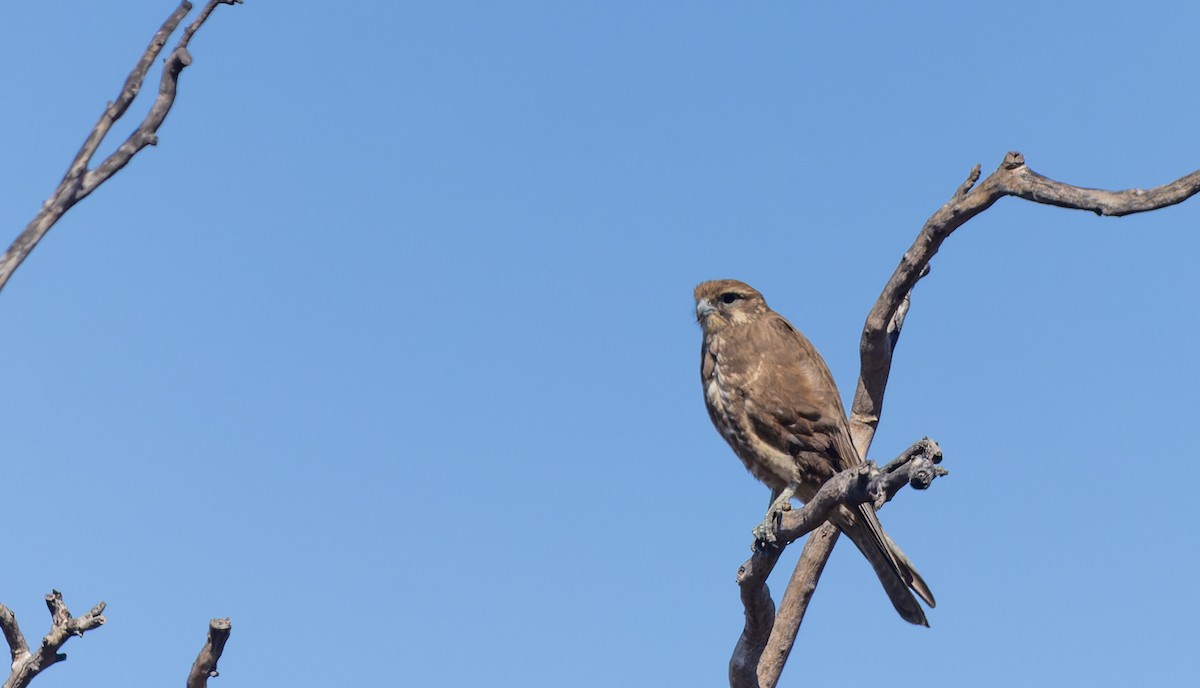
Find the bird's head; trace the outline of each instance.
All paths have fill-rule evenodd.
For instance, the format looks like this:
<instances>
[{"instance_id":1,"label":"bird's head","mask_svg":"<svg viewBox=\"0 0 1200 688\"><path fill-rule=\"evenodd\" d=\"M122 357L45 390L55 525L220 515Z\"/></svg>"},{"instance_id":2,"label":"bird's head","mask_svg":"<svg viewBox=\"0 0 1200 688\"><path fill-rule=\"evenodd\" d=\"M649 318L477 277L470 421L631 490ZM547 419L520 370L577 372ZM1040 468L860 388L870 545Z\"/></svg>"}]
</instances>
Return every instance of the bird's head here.
<instances>
[{"instance_id":1,"label":"bird's head","mask_svg":"<svg viewBox=\"0 0 1200 688\"><path fill-rule=\"evenodd\" d=\"M743 324L768 311L764 298L758 291L743 282L735 280L715 280L701 283L694 290L697 320L705 332L715 331L733 325Z\"/></svg>"}]
</instances>

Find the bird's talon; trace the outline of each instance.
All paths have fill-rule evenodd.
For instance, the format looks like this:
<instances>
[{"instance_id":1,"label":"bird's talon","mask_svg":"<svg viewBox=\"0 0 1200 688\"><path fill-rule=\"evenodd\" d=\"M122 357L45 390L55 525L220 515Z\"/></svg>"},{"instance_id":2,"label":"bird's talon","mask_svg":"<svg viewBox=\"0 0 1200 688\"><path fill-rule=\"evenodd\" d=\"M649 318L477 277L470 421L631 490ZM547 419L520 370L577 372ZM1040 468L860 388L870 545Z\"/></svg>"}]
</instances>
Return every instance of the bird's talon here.
<instances>
[{"instance_id":1,"label":"bird's talon","mask_svg":"<svg viewBox=\"0 0 1200 688\"><path fill-rule=\"evenodd\" d=\"M781 511L776 509L771 509L762 522L752 530L756 541L755 548L760 550L759 543L768 547L773 547L777 546L777 533L782 523Z\"/></svg>"},{"instance_id":2,"label":"bird's talon","mask_svg":"<svg viewBox=\"0 0 1200 688\"><path fill-rule=\"evenodd\" d=\"M764 540L756 539L752 547L752 552L757 553L761 552L765 553L776 548L778 546L774 543L765 541Z\"/></svg>"},{"instance_id":3,"label":"bird's talon","mask_svg":"<svg viewBox=\"0 0 1200 688\"><path fill-rule=\"evenodd\" d=\"M777 538L773 530L765 530L761 524L760 526L754 529L753 534L755 539L751 551L760 552L766 551L777 548Z\"/></svg>"}]
</instances>

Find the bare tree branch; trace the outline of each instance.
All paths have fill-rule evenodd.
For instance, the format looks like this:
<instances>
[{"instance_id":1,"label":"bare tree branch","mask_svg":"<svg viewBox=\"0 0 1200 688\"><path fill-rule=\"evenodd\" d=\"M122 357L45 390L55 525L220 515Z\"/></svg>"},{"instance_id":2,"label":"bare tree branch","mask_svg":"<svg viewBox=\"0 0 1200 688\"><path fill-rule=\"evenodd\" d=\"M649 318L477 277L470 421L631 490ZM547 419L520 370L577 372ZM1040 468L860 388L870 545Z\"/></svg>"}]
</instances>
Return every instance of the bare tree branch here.
<instances>
[{"instance_id":1,"label":"bare tree branch","mask_svg":"<svg viewBox=\"0 0 1200 688\"><path fill-rule=\"evenodd\" d=\"M945 205L930 217L892 275L868 315L860 342L860 376L849 418L852 438L860 456L866 457L878 424L893 356L916 283L930 272L930 262L948 235L1005 196L1013 196L1038 203L1089 211L1106 216L1121 216L1154 210L1183 202L1200 191L1200 171L1193 172L1173 182L1147 190L1137 189L1110 191L1073 186L1044 177L1027 167L1022 153L1009 152L998 169L977 186L981 168L977 164ZM747 615L747 627L734 652L730 675L731 686L775 687L815 587L839 534L835 526L825 523L811 533L783 598L780 611L776 614L764 581L775 561L749 589L744 583L740 591ZM763 596L770 605L770 638L764 641L759 635L747 639L752 611L760 618L754 631L761 634Z\"/></svg>"},{"instance_id":2,"label":"bare tree branch","mask_svg":"<svg viewBox=\"0 0 1200 688\"><path fill-rule=\"evenodd\" d=\"M116 100L109 103L72 162L56 190L0 259L0 290L4 287L15 271L52 226L71 208L124 167L144 147L157 144L156 133L174 104L179 76L192 60L186 46L219 4L241 4L242 0L209 0L193 22L185 28L178 43L165 61L158 95L142 122L118 148L94 169L89 169L94 155L116 121L124 115L138 94L150 68L172 34L192 9L191 1L183 0L160 27L125 82ZM81 617L72 617L58 590L45 597L52 619L51 629L35 652L31 652L13 612L0 604L0 626L12 656L11 673L2 688L25 688L41 671L68 658L58 649L72 636L78 636L105 623L103 601ZM216 666L230 632L229 619L215 619L211 621L208 639L192 667L187 684L190 688L206 686L208 678L217 676Z\"/></svg>"},{"instance_id":3,"label":"bare tree branch","mask_svg":"<svg viewBox=\"0 0 1200 688\"><path fill-rule=\"evenodd\" d=\"M205 688L209 678L218 677L217 664L231 631L230 618L211 620L207 639L192 667L187 682L187 688Z\"/></svg>"},{"instance_id":4,"label":"bare tree branch","mask_svg":"<svg viewBox=\"0 0 1200 688\"><path fill-rule=\"evenodd\" d=\"M807 605L792 601L792 597L811 598L821 572L810 567L824 568L825 558L810 558L806 564L798 567L784 597L782 608L778 617L766 581L786 546L813 531L804 549L819 548L824 541L837 539L838 529L825 529L823 525L830 511L840 504L851 506L862 503L872 503L878 509L906 485L925 490L936 477L947 474L938 464L943 456L936 443L925 437L881 469L869 462L839 473L825 483L813 498L800 508L785 513L777 533L777 546L758 549L739 569L737 578L745 611L745 626L730 663L730 682L732 686L773 686L786 661Z\"/></svg>"},{"instance_id":5,"label":"bare tree branch","mask_svg":"<svg viewBox=\"0 0 1200 688\"><path fill-rule=\"evenodd\" d=\"M116 100L109 103L72 162L61 182L39 211L0 259L0 290L5 286L15 271L55 223L72 207L130 162L134 155L144 148L157 143L157 131L174 104L180 72L193 61L187 47L191 38L219 4L240 4L243 0L209 0L194 22L185 29L177 45L166 59L157 98L142 122L118 148L94 169L88 169L94 155L116 121L122 117L138 94L149 69L169 38L192 8L192 3L184 0L164 22L127 78Z\"/></svg>"},{"instance_id":6,"label":"bare tree branch","mask_svg":"<svg viewBox=\"0 0 1200 688\"><path fill-rule=\"evenodd\" d=\"M930 262L944 241L958 228L1005 196L1014 196L1035 202L1066 208L1092 211L1099 215L1120 216L1159 209L1182 202L1200 191L1200 170L1167 184L1147 190L1137 189L1110 191L1077 187L1047 178L1029 169L1022 154L1010 151L996 171L978 185L973 185L980 175L978 165L953 195L926 223L894 272L868 315L860 343L861 373L850 416L852 436L861 455L865 456L879 419L899 327L892 324L902 305L906 304L916 282L928 273Z\"/></svg>"},{"instance_id":7,"label":"bare tree branch","mask_svg":"<svg viewBox=\"0 0 1200 688\"><path fill-rule=\"evenodd\" d=\"M44 598L52 618L51 630L43 639L40 647L35 652L31 653L19 628L14 614L6 607L0 604L0 622L13 658L10 675L2 688L24 688L41 672L56 663L66 660L67 655L57 651L72 636L82 636L84 632L94 629L105 623L105 618L102 614L106 604L102 601L81 617L72 617L59 591L55 590Z\"/></svg>"},{"instance_id":8,"label":"bare tree branch","mask_svg":"<svg viewBox=\"0 0 1200 688\"><path fill-rule=\"evenodd\" d=\"M831 551L841 531L826 522L811 533L805 543L801 556L785 590L779 611L758 663L754 683L744 685L763 686L774 686L778 680L790 654L808 606L829 556L814 556L811 552Z\"/></svg>"},{"instance_id":9,"label":"bare tree branch","mask_svg":"<svg viewBox=\"0 0 1200 688\"><path fill-rule=\"evenodd\" d=\"M776 536L784 547L814 530L825 522L830 511L840 504L851 506L863 503L871 503L876 509L880 508L903 487L910 484L917 489L925 489L936 477L948 474L944 469L934 464L935 460L922 456L901 457L902 463L890 470L877 468L872 462L866 462L836 475L824 484L815 496L801 508L785 512Z\"/></svg>"}]
</instances>

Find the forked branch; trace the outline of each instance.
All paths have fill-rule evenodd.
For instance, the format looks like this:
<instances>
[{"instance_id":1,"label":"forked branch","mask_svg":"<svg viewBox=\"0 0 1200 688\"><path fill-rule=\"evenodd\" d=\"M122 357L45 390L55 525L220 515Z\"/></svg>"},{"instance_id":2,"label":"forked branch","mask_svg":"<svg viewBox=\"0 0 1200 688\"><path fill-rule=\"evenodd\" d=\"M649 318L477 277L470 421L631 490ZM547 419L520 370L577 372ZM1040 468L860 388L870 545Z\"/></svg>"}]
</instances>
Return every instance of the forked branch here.
<instances>
[{"instance_id":1,"label":"forked branch","mask_svg":"<svg viewBox=\"0 0 1200 688\"><path fill-rule=\"evenodd\" d=\"M106 604L102 601L81 617L72 617L58 590L44 597L52 618L52 626L39 647L31 653L12 611L4 605L0 605L0 625L10 649L12 660L10 674L2 688L23 688L29 685L32 679L47 668L66 659L68 655L57 652L71 636L82 636L85 632L105 624L105 618L102 614Z\"/></svg>"},{"instance_id":2,"label":"forked branch","mask_svg":"<svg viewBox=\"0 0 1200 688\"><path fill-rule=\"evenodd\" d=\"M879 421L892 361L916 283L929 272L931 260L949 235L1004 196L1013 196L1038 203L1094 212L1103 216L1120 216L1155 210L1182 202L1200 192L1200 170L1156 188L1111 191L1073 186L1044 177L1029 168L1020 152L1009 152L998 169L977 185L981 168L977 165L948 201L929 218L891 276L866 319L860 343L860 375L849 419L852 438L860 456L867 456ZM765 581L773 562L749 584L741 584L741 594L748 621L731 659L730 682L734 688L773 688L778 681L815 587L840 533L828 522L811 532L776 615Z\"/></svg>"},{"instance_id":3,"label":"forked branch","mask_svg":"<svg viewBox=\"0 0 1200 688\"><path fill-rule=\"evenodd\" d=\"M13 612L0 603L0 627L9 646L12 659L10 674L2 688L26 688L34 678L48 667L67 659L67 655L58 651L71 636L79 636L104 624L106 620L102 614L106 605L102 601L81 617L73 617L63 601L61 593L56 590L45 597L52 619L52 627L36 650L31 652ZM209 678L218 676L217 664L231 631L230 619L211 620L207 639L192 667L187 682L187 688L205 688Z\"/></svg>"},{"instance_id":4,"label":"forked branch","mask_svg":"<svg viewBox=\"0 0 1200 688\"><path fill-rule=\"evenodd\" d=\"M850 416L852 436L861 456L865 456L879 420L893 353L911 293L917 282L929 272L930 262L944 241L958 228L1005 196L1014 196L1038 203L1094 212L1104 216L1121 216L1155 210L1177 204L1200 192L1200 169L1170 183L1156 188L1113 191L1077 187L1050 179L1030 170L1020 152L1009 152L1000 166L976 187L981 170L977 165L948 201L926 223L894 272L868 315L860 342L861 372Z\"/></svg>"},{"instance_id":5,"label":"forked branch","mask_svg":"<svg viewBox=\"0 0 1200 688\"><path fill-rule=\"evenodd\" d=\"M925 437L881 469L869 461L837 474L825 483L813 498L800 508L785 512L776 534L778 546L760 548L739 568L737 578L745 611L745 627L730 664L730 681L733 686L760 686L760 673L768 667L781 671L793 643L775 640L775 633L792 633L792 641L800 623L789 624L777 618L766 580L775 566L785 546L815 530L819 533L830 511L840 505L872 504L878 509L908 484L919 490L927 488L935 478L948 473L939 464L943 456L936 442ZM810 597L817 579L808 575L813 583L808 589L790 584L780 613L804 613L806 606L788 605L788 594ZM818 537L814 532L806 547L829 536L828 532ZM776 649L769 653L764 652L769 645Z\"/></svg>"},{"instance_id":6,"label":"forked branch","mask_svg":"<svg viewBox=\"0 0 1200 688\"><path fill-rule=\"evenodd\" d=\"M192 9L192 3L184 0L163 23L127 78L117 98L108 104L69 167L61 182L39 211L0 259L0 290L5 286L15 271L50 229L66 212L130 162L140 150L157 143L157 132L174 104L180 73L193 61L187 47L192 37L219 4L240 4L243 0L209 0L197 17L184 31L178 43L166 59L156 99L142 122L114 152L90 170L94 155L114 124L124 115L139 92L150 68L172 34Z\"/></svg>"}]
</instances>

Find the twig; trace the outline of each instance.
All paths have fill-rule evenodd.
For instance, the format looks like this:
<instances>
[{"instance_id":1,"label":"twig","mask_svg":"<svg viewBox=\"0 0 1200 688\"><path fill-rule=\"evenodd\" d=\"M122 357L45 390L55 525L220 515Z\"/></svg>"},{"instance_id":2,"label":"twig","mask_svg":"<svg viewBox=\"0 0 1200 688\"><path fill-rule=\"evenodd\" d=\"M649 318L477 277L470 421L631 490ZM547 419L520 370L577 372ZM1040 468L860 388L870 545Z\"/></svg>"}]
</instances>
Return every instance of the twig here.
<instances>
[{"instance_id":1,"label":"twig","mask_svg":"<svg viewBox=\"0 0 1200 688\"><path fill-rule=\"evenodd\" d=\"M174 103L180 74L193 60L187 48L191 38L219 4L240 4L243 0L209 0L194 22L185 29L178 44L166 59L157 97L143 121L115 151L93 169L88 169L93 157L115 122L123 116L139 92L149 69L169 38L193 7L190 1L184 0L163 23L127 78L116 100L109 103L72 162L58 187L0 259L0 289L4 288L15 271L50 229L66 212L130 162L134 155L146 147L157 143L157 132Z\"/></svg>"},{"instance_id":2,"label":"twig","mask_svg":"<svg viewBox=\"0 0 1200 688\"><path fill-rule=\"evenodd\" d=\"M0 605L0 623L12 656L11 673L2 688L25 688L33 678L50 666L67 659L67 655L57 651L72 636L82 636L84 632L94 629L105 623L105 618L102 614L106 604L102 601L81 617L72 617L59 591L55 590L44 598L52 618L51 630L43 639L39 648L31 653L20 629L14 614L5 605Z\"/></svg>"}]
</instances>

